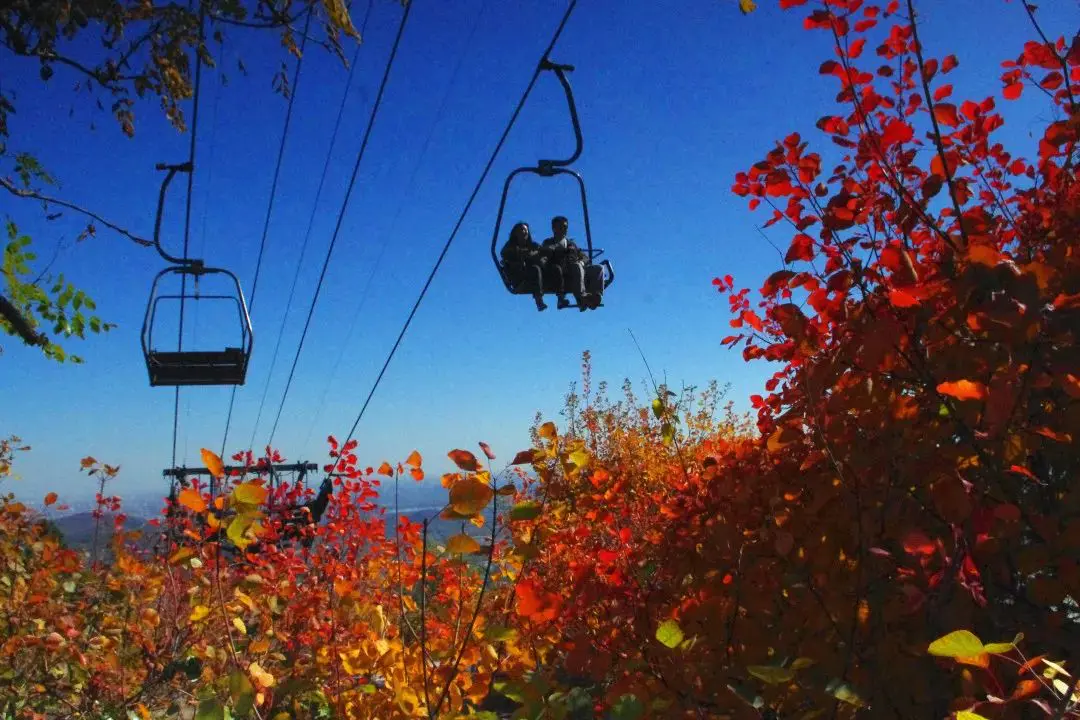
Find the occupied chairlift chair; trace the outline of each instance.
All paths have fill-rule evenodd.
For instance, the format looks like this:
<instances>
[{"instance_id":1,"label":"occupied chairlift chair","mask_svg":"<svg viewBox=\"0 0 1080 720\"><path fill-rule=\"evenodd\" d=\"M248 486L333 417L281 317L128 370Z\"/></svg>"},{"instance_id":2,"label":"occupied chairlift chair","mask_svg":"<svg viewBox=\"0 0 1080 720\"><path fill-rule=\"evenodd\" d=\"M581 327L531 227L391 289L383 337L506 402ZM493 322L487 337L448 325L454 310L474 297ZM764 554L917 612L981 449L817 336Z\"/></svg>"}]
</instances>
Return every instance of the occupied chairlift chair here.
<instances>
[{"instance_id":1,"label":"occupied chairlift chair","mask_svg":"<svg viewBox=\"0 0 1080 720\"><path fill-rule=\"evenodd\" d=\"M541 61L540 69L554 72L563 88L567 100L577 147L569 159L561 160L539 160L535 167L528 166L520 167L512 171L505 181L492 238L491 256L505 287L510 293L520 295L532 294L534 289L527 284L516 285L500 262L497 249L501 236L501 227L509 191L513 180L522 173L529 173L545 179L567 174L576 180L579 188L583 214L588 262L585 269L586 292L600 294L614 281L615 274L609 259L597 262L604 251L593 246L585 185L580 173L568 167L580 157L583 149L583 137L572 89L565 73L575 69L572 65L554 64L545 56ZM550 273L544 273L542 290L545 294L560 293L564 290Z\"/></svg>"},{"instance_id":2,"label":"occupied chairlift chair","mask_svg":"<svg viewBox=\"0 0 1080 720\"><path fill-rule=\"evenodd\" d=\"M154 280L143 323L141 341L151 386L226 385L243 385L253 345L253 333L249 313L238 278L231 271L205 266L203 260L173 257L163 250L160 240L160 231L166 191L174 176L179 172L191 173L193 169L190 162L179 165L158 165L156 169L168 171L161 185L154 232L154 240L157 251L171 265L160 271ZM216 350L163 350L155 348L153 333L160 303L164 300L179 301L182 313L185 302L221 301L233 304L238 313L239 341L237 346ZM231 280L235 293L206 295L199 292L199 281L205 275L222 275ZM162 280L180 275L181 289L179 294L161 292ZM193 279L191 293L186 289L188 275Z\"/></svg>"}]
</instances>

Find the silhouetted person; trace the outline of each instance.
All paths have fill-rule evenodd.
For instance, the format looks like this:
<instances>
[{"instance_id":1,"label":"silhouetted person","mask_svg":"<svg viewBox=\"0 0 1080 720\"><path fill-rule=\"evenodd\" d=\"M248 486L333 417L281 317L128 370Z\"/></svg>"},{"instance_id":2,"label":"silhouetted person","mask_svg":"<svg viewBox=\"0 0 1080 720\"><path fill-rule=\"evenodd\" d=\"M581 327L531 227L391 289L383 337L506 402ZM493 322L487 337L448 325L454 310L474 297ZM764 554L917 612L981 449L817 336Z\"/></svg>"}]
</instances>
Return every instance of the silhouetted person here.
<instances>
[{"instance_id":1,"label":"silhouetted person","mask_svg":"<svg viewBox=\"0 0 1080 720\"><path fill-rule=\"evenodd\" d=\"M520 222L513 226L509 238L500 253L503 266L510 280L511 286L515 291L522 289L531 289L537 309L541 311L547 307L543 300L543 265L546 259L542 255L540 246L532 240L528 223Z\"/></svg>"},{"instance_id":2,"label":"silhouetted person","mask_svg":"<svg viewBox=\"0 0 1080 720\"><path fill-rule=\"evenodd\" d=\"M584 269L585 255L568 235L568 219L563 216L556 216L551 220L552 236L545 240L542 248L547 255L549 265L559 268L563 281L558 297L557 308L562 309L570 305L565 296L567 291L573 294L581 312L586 309L583 302L584 290Z\"/></svg>"}]
</instances>

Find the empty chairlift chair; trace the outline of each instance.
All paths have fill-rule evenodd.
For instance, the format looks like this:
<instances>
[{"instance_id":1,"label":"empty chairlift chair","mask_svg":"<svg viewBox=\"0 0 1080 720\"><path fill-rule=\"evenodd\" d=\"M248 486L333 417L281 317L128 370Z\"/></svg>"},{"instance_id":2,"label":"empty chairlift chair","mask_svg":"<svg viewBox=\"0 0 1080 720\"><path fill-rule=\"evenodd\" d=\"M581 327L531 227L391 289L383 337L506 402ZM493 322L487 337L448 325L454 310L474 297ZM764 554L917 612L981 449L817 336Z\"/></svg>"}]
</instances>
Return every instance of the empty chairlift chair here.
<instances>
[{"instance_id":1,"label":"empty chairlift chair","mask_svg":"<svg viewBox=\"0 0 1080 720\"><path fill-rule=\"evenodd\" d=\"M200 264L167 267L159 272L155 279L142 330L142 344L151 386L223 385L244 385L253 343L253 335L250 318L238 279L228 270L204 267ZM155 343L154 330L159 324L162 302L185 304L227 303L236 309L235 344L221 349L164 349ZM205 294L198 292L199 279L208 275L221 275L231 281L230 286L235 291L228 293ZM187 283L181 282L181 292L170 293L162 292L162 284L173 276L188 277L194 290L185 289ZM172 338L158 337L158 341L169 342Z\"/></svg>"},{"instance_id":2,"label":"empty chairlift chair","mask_svg":"<svg viewBox=\"0 0 1080 720\"><path fill-rule=\"evenodd\" d=\"M191 163L179 165L158 165L158 169L168 171L161 187L154 236L155 246L160 255L171 264L155 276L143 323L141 341L151 386L244 385L253 345L253 333L249 312L238 278L229 270L205 266L203 260L175 257L165 252L160 243L160 229L166 190L176 172L192 172ZM209 303L225 304L236 310L236 321L229 320L228 334L234 338L224 348L202 349L184 349L179 342L175 349L164 349L163 343L172 341L159 331L155 338L155 328L159 328L166 313L165 309L175 302L178 306L178 316L182 324L185 306L190 303L198 308ZM208 277L217 277L226 281L226 290L209 293L200 293L200 282ZM180 290L171 292L166 290L170 282L178 282Z\"/></svg>"}]
</instances>

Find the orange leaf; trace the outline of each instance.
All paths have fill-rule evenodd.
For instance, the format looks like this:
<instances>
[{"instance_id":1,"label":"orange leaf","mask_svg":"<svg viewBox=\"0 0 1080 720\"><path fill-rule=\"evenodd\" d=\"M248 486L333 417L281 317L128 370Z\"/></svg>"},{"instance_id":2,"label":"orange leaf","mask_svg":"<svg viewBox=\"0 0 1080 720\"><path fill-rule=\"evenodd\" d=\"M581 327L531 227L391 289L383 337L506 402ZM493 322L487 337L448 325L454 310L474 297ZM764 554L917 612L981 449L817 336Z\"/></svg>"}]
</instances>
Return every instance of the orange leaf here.
<instances>
[{"instance_id":1,"label":"orange leaf","mask_svg":"<svg viewBox=\"0 0 1080 720\"><path fill-rule=\"evenodd\" d=\"M423 480L425 476L423 470L417 467L415 467L410 470L410 475L418 482Z\"/></svg>"},{"instance_id":2,"label":"orange leaf","mask_svg":"<svg viewBox=\"0 0 1080 720\"><path fill-rule=\"evenodd\" d=\"M990 267L996 266L1001 259L1001 255L997 250L987 245L972 245L968 251L968 258L970 262L983 265Z\"/></svg>"},{"instance_id":3,"label":"orange leaf","mask_svg":"<svg viewBox=\"0 0 1080 720\"><path fill-rule=\"evenodd\" d=\"M394 469L389 463L384 461L380 466L377 471L377 473L387 476L394 476Z\"/></svg>"},{"instance_id":4,"label":"orange leaf","mask_svg":"<svg viewBox=\"0 0 1080 720\"><path fill-rule=\"evenodd\" d=\"M219 479L225 477L225 472L223 463L220 457L212 451L206 448L201 448L201 457L205 466L215 478Z\"/></svg>"},{"instance_id":5,"label":"orange leaf","mask_svg":"<svg viewBox=\"0 0 1080 720\"><path fill-rule=\"evenodd\" d=\"M415 468L421 467L422 463L422 457L418 451L414 450L407 458L405 462L409 465Z\"/></svg>"},{"instance_id":6,"label":"orange leaf","mask_svg":"<svg viewBox=\"0 0 1080 720\"><path fill-rule=\"evenodd\" d=\"M1041 692L1042 686L1037 680L1022 680L1016 686L1010 699L1017 700L1023 699L1037 695Z\"/></svg>"},{"instance_id":7,"label":"orange leaf","mask_svg":"<svg viewBox=\"0 0 1080 720\"><path fill-rule=\"evenodd\" d=\"M179 492L178 501L181 505L197 513L203 512L208 508L205 500L199 492L192 488L185 488Z\"/></svg>"},{"instance_id":8,"label":"orange leaf","mask_svg":"<svg viewBox=\"0 0 1080 720\"><path fill-rule=\"evenodd\" d=\"M50 492L45 496L44 501L44 506L51 506L57 501L58 497L55 492Z\"/></svg>"},{"instance_id":9,"label":"orange leaf","mask_svg":"<svg viewBox=\"0 0 1080 720\"><path fill-rule=\"evenodd\" d=\"M93 466L97 463L96 459L91 456L88 456L83 458L80 462L81 468L86 469Z\"/></svg>"},{"instance_id":10,"label":"orange leaf","mask_svg":"<svg viewBox=\"0 0 1080 720\"><path fill-rule=\"evenodd\" d=\"M448 456L460 469L468 471L475 471L479 470L480 466L474 454L466 450L456 449L449 452Z\"/></svg>"},{"instance_id":11,"label":"orange leaf","mask_svg":"<svg viewBox=\"0 0 1080 720\"><path fill-rule=\"evenodd\" d=\"M531 463L533 462L535 455L532 449L528 450L519 451L515 456L511 464L516 465Z\"/></svg>"},{"instance_id":12,"label":"orange leaf","mask_svg":"<svg viewBox=\"0 0 1080 720\"><path fill-rule=\"evenodd\" d=\"M1047 656L1043 655L1039 655L1028 660L1018 668L1017 674L1022 675L1026 671L1034 672L1034 668Z\"/></svg>"},{"instance_id":13,"label":"orange leaf","mask_svg":"<svg viewBox=\"0 0 1080 720\"><path fill-rule=\"evenodd\" d=\"M979 655L968 657L959 657L955 658L957 663L983 668L988 668L990 664L990 655L987 653L980 653Z\"/></svg>"},{"instance_id":14,"label":"orange leaf","mask_svg":"<svg viewBox=\"0 0 1080 720\"><path fill-rule=\"evenodd\" d=\"M981 400L987 398L987 388L982 382L963 379L953 382L944 382L939 384L936 389L939 393L953 397L959 400Z\"/></svg>"},{"instance_id":15,"label":"orange leaf","mask_svg":"<svg viewBox=\"0 0 1080 720\"><path fill-rule=\"evenodd\" d=\"M1066 375L1062 382L1064 388L1067 394L1076 399L1080 399L1080 377L1072 374L1066 374Z\"/></svg>"}]
</instances>

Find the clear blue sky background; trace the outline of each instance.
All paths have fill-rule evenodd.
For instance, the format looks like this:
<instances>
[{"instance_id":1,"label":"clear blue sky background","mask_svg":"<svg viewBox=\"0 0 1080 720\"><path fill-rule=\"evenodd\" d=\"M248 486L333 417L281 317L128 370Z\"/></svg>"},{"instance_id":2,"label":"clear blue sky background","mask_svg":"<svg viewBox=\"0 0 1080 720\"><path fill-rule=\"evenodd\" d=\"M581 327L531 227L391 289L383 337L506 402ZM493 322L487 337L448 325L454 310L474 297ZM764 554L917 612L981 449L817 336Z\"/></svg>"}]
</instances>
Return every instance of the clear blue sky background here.
<instances>
[{"instance_id":1,"label":"clear blue sky background","mask_svg":"<svg viewBox=\"0 0 1080 720\"><path fill-rule=\"evenodd\" d=\"M432 472L443 469L444 452L485 440L504 458L527 445L527 429L536 410L552 415L579 371L582 350L592 350L596 379L643 381L646 372L626 329L634 330L654 370L674 383L730 382L740 408L772 371L718 345L728 330L727 304L709 284L713 276L731 273L739 285L757 286L780 260L754 228L765 219L729 193L732 179L792 129L815 139L814 121L832 110L835 85L816 71L830 52L826 34L801 29L802 12L781 13L772 0L744 18L733 0L631 0L615 3L584 0L571 21L553 57L570 64L587 142L578 168L587 180L595 242L615 261L618 276L601 311L536 313L529 298L505 294L488 255L501 181L512 167L563 153L571 141L565 107L553 76L538 85L358 430L361 461L373 464L421 449ZM552 0L416 2L275 441L288 459L324 459L326 434L345 434L565 6ZM86 454L124 467L113 490L126 495L164 488L160 473L170 460L173 391L149 387L137 337L151 278L164 264L154 253L106 232L72 248L79 225L73 216L45 225L33 207L0 197L0 214L10 215L36 238L43 256L61 239L68 244L55 267L97 299L101 316L120 325L112 334L70 346L88 359L84 366L55 366L9 339L0 358L0 434L18 433L35 448L17 467L24 479L10 487L30 500L53 488L70 497L88 497L91 485L76 469ZM249 292L286 104L268 87L281 50L269 35L233 29L222 65L230 84L211 72L205 78L191 241L193 255L237 271ZM4 83L17 86L19 114L12 118L12 147L34 151L63 181L62 195L144 234L151 233L158 183L155 162L184 160L188 141L166 125L152 102L137 106L137 138L125 139L111 118L70 88L75 79L61 68L46 87L37 78L36 62L4 59ZM229 447L247 445L252 429L347 72L335 59L311 49L305 62L253 315L257 340L247 386L239 391ZM376 1L314 231L255 442L264 444L401 10L390 0ZM932 55L957 52L962 66L949 78L961 99L998 92L999 60L1016 55L1031 34L1020 4L989 0L921 0L924 42ZM198 463L199 448L220 446L229 388L195 388L182 392L178 462ZM527 219L542 238L551 214L568 214L573 236L582 231L571 185L523 181L511 198L508 220ZM1031 130L1047 119L1046 105L1026 98L1008 108L1008 143L1031 154ZM1043 1L1043 23L1054 36L1074 32L1079 18L1074 0ZM206 310L188 320L188 345L217 336L224 316ZM175 184L165 222L168 247L181 247L183 183ZM384 243L390 244L358 315L360 294ZM236 56L243 55L248 76L236 72ZM461 72L449 89L452 71L463 53Z\"/></svg>"}]
</instances>

